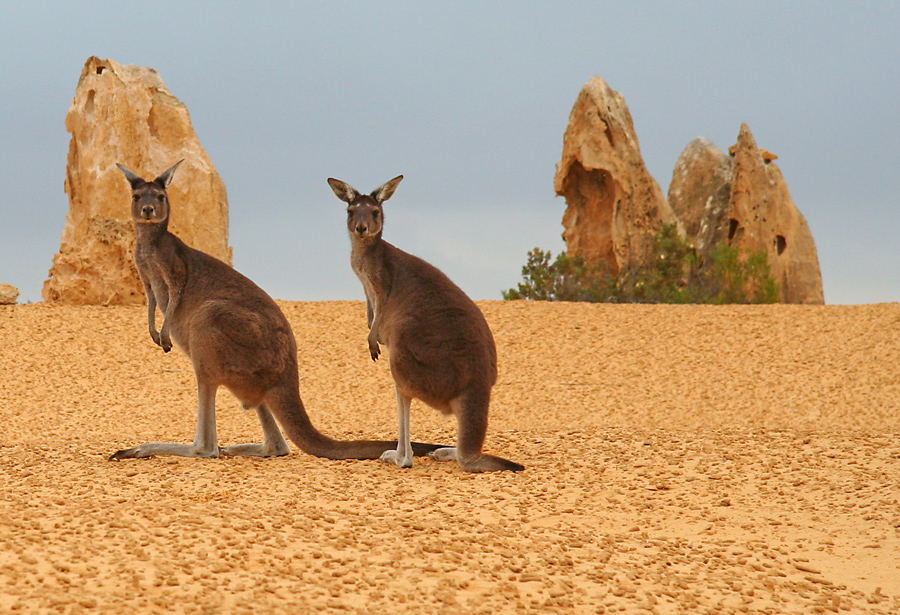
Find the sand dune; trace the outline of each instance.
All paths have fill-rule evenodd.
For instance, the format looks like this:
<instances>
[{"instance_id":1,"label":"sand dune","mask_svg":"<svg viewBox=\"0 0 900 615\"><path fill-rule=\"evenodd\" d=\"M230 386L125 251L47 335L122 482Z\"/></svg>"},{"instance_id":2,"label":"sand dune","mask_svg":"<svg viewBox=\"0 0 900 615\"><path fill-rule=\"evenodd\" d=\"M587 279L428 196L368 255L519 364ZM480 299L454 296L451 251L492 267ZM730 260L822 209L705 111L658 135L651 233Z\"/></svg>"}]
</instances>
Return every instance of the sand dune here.
<instances>
[{"instance_id":1,"label":"sand dune","mask_svg":"<svg viewBox=\"0 0 900 615\"><path fill-rule=\"evenodd\" d=\"M418 459L414 468L403 470L374 461L331 462L296 452L282 459L156 459L107 462L109 453L147 440L192 440L196 405L194 375L183 353L163 354L146 333L145 308L61 307L38 304L0 308L0 612L352 613L583 613L900 612L900 304L856 306L650 306L482 302L499 350L500 378L494 392L486 450L526 464L523 474L468 475L453 464ZM387 363L367 357L364 305L358 302L281 303L299 340L301 395L320 430L339 438L395 437L395 399ZM227 391L219 391L218 424L221 444L259 440L261 433L254 414L245 412ZM416 440L453 443L454 422L414 401L411 432Z\"/></svg>"}]
</instances>

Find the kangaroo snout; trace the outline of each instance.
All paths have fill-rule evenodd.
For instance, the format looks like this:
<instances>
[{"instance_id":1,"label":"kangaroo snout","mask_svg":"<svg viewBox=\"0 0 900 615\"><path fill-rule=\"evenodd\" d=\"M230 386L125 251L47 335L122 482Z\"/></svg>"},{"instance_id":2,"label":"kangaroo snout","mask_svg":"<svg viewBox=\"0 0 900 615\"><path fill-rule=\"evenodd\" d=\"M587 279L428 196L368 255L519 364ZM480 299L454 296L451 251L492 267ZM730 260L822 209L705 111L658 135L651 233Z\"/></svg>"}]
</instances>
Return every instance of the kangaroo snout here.
<instances>
[{"instance_id":1,"label":"kangaroo snout","mask_svg":"<svg viewBox=\"0 0 900 615\"><path fill-rule=\"evenodd\" d=\"M368 226L364 224L360 223L358 223L355 227L356 233L360 235L361 236L365 235L368 231Z\"/></svg>"},{"instance_id":2,"label":"kangaroo snout","mask_svg":"<svg viewBox=\"0 0 900 615\"><path fill-rule=\"evenodd\" d=\"M141 216L148 219L153 217L155 213L155 208L151 205L144 205L141 210Z\"/></svg>"}]
</instances>

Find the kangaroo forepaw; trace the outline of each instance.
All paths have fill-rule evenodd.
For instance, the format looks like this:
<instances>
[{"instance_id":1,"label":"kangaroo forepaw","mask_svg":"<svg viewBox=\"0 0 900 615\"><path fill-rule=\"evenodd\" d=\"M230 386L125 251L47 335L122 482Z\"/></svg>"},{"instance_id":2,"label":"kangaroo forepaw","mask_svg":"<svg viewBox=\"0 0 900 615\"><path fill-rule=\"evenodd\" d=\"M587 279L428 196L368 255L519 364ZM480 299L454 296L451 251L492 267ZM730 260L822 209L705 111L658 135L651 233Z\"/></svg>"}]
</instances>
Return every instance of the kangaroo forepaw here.
<instances>
[{"instance_id":1,"label":"kangaroo forepaw","mask_svg":"<svg viewBox=\"0 0 900 615\"><path fill-rule=\"evenodd\" d=\"M150 334L153 341L156 345L161 345L159 332L155 330L150 330Z\"/></svg>"},{"instance_id":2,"label":"kangaroo forepaw","mask_svg":"<svg viewBox=\"0 0 900 615\"><path fill-rule=\"evenodd\" d=\"M172 348L172 344L171 339L167 336L162 336L161 334L159 344L162 348L165 353L168 353Z\"/></svg>"},{"instance_id":3,"label":"kangaroo forepaw","mask_svg":"<svg viewBox=\"0 0 900 615\"><path fill-rule=\"evenodd\" d=\"M377 342L372 342L370 341L369 345L369 349L371 357L373 361L377 361L380 354L380 348Z\"/></svg>"},{"instance_id":4,"label":"kangaroo forepaw","mask_svg":"<svg viewBox=\"0 0 900 615\"><path fill-rule=\"evenodd\" d=\"M380 461L387 463L390 463L402 468L409 468L413 466L413 459L411 454L408 456L403 456L396 450L386 450L380 457Z\"/></svg>"}]
</instances>

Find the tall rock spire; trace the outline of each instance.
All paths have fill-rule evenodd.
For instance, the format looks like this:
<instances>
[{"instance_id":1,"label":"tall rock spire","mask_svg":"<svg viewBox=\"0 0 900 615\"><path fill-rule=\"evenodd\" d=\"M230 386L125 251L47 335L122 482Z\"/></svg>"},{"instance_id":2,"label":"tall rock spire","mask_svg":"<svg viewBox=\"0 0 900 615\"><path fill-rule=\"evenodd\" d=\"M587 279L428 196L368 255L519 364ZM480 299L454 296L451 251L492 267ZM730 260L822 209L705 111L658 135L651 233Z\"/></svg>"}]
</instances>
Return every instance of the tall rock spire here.
<instances>
[{"instance_id":1,"label":"tall rock spire","mask_svg":"<svg viewBox=\"0 0 900 615\"><path fill-rule=\"evenodd\" d=\"M180 159L186 160L179 170L179 180L169 190L172 208L170 229L190 245L230 263L232 250L228 245L228 204L225 186L193 130L187 107L171 93L157 72L153 69L90 57L85 64L65 124L71 135L64 188L69 198L69 210L60 245L42 293L45 300L79 304L131 304L145 301L143 289L133 263L134 229L131 221L129 187L114 163L120 162L143 176L153 177Z\"/></svg>"},{"instance_id":2,"label":"tall rock spire","mask_svg":"<svg viewBox=\"0 0 900 615\"><path fill-rule=\"evenodd\" d=\"M568 253L581 256L593 263L606 262L612 274L644 263L652 257L654 236L663 224L678 223L661 189L644 164L631 116L623 96L611 88L600 76L595 76L583 87L572 109L564 138L562 157L556 168L555 192L566 199L567 207L563 220L565 238Z\"/></svg>"},{"instance_id":3,"label":"tall rock spire","mask_svg":"<svg viewBox=\"0 0 900 615\"><path fill-rule=\"evenodd\" d=\"M707 257L715 246L724 243L737 247L744 253L765 252L773 277L779 286L779 301L785 303L824 304L822 280L815 243L805 218L793 202L786 183L772 153L758 147L747 124L742 124L736 144L731 147L728 156L708 140L697 138L685 147L676 164L669 190L669 202L675 213L683 223L688 236L692 238L701 257Z\"/></svg>"}]
</instances>

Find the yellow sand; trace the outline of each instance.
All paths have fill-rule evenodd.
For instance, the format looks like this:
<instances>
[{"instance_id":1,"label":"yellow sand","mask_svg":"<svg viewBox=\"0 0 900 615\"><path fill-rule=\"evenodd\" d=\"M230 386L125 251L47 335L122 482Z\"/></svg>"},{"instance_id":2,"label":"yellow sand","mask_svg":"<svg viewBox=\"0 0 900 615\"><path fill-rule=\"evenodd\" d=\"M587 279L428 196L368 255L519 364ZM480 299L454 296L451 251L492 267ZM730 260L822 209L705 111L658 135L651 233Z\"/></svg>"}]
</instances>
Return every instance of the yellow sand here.
<instances>
[{"instance_id":1,"label":"yellow sand","mask_svg":"<svg viewBox=\"0 0 900 615\"><path fill-rule=\"evenodd\" d=\"M494 394L486 450L527 465L522 474L469 475L453 464L419 459L410 471L372 461L326 461L296 451L286 458L156 459L107 462L110 452L148 440L191 441L196 419L195 385L190 363L178 350L166 355L148 338L144 307L62 307L39 304L0 309L0 612L357 613L565 613L900 612L900 305L836 306L649 306L483 302L499 350L500 376ZM386 359L373 364L367 352L364 304L357 302L281 303L298 337L302 396L317 427L336 438L395 437L395 397ZM223 389L217 401L220 444L260 440L256 418ZM411 432L416 440L454 443L454 421L414 401Z\"/></svg>"}]
</instances>

